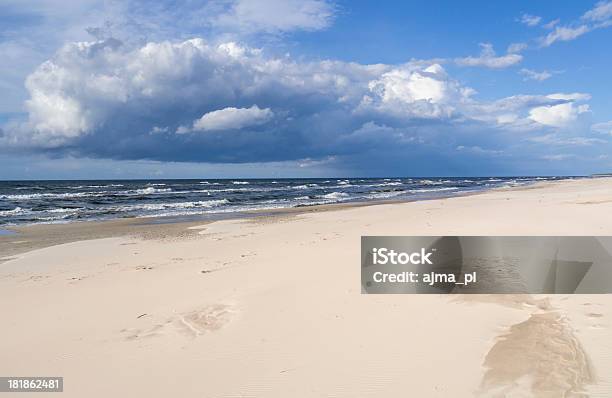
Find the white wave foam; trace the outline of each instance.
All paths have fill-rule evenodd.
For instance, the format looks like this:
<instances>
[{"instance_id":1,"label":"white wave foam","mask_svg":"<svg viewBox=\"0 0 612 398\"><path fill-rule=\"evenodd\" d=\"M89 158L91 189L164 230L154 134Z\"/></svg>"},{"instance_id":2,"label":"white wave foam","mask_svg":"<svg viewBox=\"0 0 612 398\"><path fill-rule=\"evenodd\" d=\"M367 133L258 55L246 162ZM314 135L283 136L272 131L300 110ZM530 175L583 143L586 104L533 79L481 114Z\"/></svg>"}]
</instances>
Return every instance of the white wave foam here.
<instances>
[{"instance_id":1,"label":"white wave foam","mask_svg":"<svg viewBox=\"0 0 612 398\"><path fill-rule=\"evenodd\" d=\"M0 211L0 217L12 216L14 215L23 214L31 212L31 210L29 209L23 209L20 207L15 207L14 209L10 210L8 210Z\"/></svg>"},{"instance_id":2,"label":"white wave foam","mask_svg":"<svg viewBox=\"0 0 612 398\"><path fill-rule=\"evenodd\" d=\"M173 209L209 208L216 207L230 202L226 199L219 199L221 200L197 201L186 202L166 203L161 203L139 204L108 208L108 210L121 211L153 211Z\"/></svg>"},{"instance_id":3,"label":"white wave foam","mask_svg":"<svg viewBox=\"0 0 612 398\"><path fill-rule=\"evenodd\" d=\"M78 212L82 210L82 208L54 208L56 209L44 210L40 212L57 213L71 213Z\"/></svg>"},{"instance_id":4,"label":"white wave foam","mask_svg":"<svg viewBox=\"0 0 612 398\"><path fill-rule=\"evenodd\" d=\"M167 192L171 192L173 190L169 188L158 188L148 187L143 189L139 189L135 191L138 194L151 194Z\"/></svg>"},{"instance_id":5,"label":"white wave foam","mask_svg":"<svg viewBox=\"0 0 612 398\"><path fill-rule=\"evenodd\" d=\"M106 185L88 185L70 186L66 188L72 189L76 189L93 188L109 188L122 187L125 185L119 184L110 184Z\"/></svg>"},{"instance_id":6,"label":"white wave foam","mask_svg":"<svg viewBox=\"0 0 612 398\"><path fill-rule=\"evenodd\" d=\"M41 215L51 213L55 214L74 213L78 213L83 208L60 208L40 210L25 209L20 207L16 207L11 210L0 211L0 217L6 217L18 215L35 215L33 214ZM55 217L53 217L46 217L51 219Z\"/></svg>"},{"instance_id":7,"label":"white wave foam","mask_svg":"<svg viewBox=\"0 0 612 398\"><path fill-rule=\"evenodd\" d=\"M46 198L53 199L62 199L84 197L88 197L103 196L105 192L78 192L76 193L51 193L29 194L3 195L0 195L0 199L17 200L25 200Z\"/></svg>"},{"instance_id":8,"label":"white wave foam","mask_svg":"<svg viewBox=\"0 0 612 398\"><path fill-rule=\"evenodd\" d=\"M418 182L421 184L428 185L441 185L444 183L440 181L424 180L422 180Z\"/></svg>"},{"instance_id":9,"label":"white wave foam","mask_svg":"<svg viewBox=\"0 0 612 398\"><path fill-rule=\"evenodd\" d=\"M345 198L349 197L349 194L342 192L333 192L323 195L322 195L319 197L326 199L338 199Z\"/></svg>"},{"instance_id":10,"label":"white wave foam","mask_svg":"<svg viewBox=\"0 0 612 398\"><path fill-rule=\"evenodd\" d=\"M318 184L310 183L311 184L307 184L295 186L292 188L297 189L306 189L319 187L319 185Z\"/></svg>"}]
</instances>

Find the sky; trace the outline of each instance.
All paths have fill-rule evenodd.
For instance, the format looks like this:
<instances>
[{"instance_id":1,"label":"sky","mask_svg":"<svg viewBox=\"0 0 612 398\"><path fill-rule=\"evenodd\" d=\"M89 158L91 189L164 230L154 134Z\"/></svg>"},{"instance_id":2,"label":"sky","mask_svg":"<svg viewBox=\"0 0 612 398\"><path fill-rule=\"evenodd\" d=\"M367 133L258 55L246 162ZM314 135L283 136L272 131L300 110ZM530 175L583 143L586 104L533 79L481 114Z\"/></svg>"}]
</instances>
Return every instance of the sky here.
<instances>
[{"instance_id":1,"label":"sky","mask_svg":"<svg viewBox=\"0 0 612 398\"><path fill-rule=\"evenodd\" d=\"M391 2L312 0L115 1L109 0L0 0L0 179L173 178L380 176L458 176L577 175L612 172L612 1L557 2L423 1Z\"/></svg>"}]
</instances>

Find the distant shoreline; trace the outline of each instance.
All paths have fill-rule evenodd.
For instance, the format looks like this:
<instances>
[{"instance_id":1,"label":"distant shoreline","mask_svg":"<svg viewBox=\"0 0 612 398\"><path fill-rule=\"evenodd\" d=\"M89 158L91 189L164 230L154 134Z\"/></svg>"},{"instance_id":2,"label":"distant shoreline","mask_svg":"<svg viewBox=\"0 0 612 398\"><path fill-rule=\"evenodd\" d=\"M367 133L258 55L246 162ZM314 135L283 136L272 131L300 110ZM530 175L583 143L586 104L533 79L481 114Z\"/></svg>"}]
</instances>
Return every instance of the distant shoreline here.
<instances>
[{"instance_id":1,"label":"distant shoreline","mask_svg":"<svg viewBox=\"0 0 612 398\"><path fill-rule=\"evenodd\" d=\"M85 240L129 236L145 239L174 239L196 234L189 229L219 221L244 219L254 222L271 222L281 219L287 219L306 214L345 210L361 207L371 207L385 205L394 205L426 201L444 200L485 194L496 191L517 191L547 186L571 180L558 180L556 181L542 181L514 187L500 187L443 196L434 196L426 198L376 200L325 204L299 207L262 210L254 210L242 212L217 214L205 214L186 216L116 218L108 220L89 220L60 223L37 223L20 225L0 226L0 230L8 231L4 234L0 234L0 263L6 258L29 251L56 245Z\"/></svg>"}]
</instances>

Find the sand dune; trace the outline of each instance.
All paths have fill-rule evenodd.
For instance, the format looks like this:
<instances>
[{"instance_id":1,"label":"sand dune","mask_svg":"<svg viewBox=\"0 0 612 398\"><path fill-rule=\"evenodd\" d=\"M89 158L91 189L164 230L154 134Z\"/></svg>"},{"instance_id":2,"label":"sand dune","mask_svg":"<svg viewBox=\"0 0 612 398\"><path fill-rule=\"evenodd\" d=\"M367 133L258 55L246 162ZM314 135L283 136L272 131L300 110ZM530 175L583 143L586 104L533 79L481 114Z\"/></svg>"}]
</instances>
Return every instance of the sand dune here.
<instances>
[{"instance_id":1,"label":"sand dune","mask_svg":"<svg viewBox=\"0 0 612 398\"><path fill-rule=\"evenodd\" d=\"M227 220L199 226L192 224L168 226L174 233L145 236L131 230L122 236L64 243L25 252L10 250L11 259L0 264L0 311L4 315L0 343L0 374L64 376L65 397L145 396L266 397L493 396L612 396L611 296L607 295L506 296L360 295L360 235L612 235L612 178L540 184L524 189L510 189L457 198L371 206L239 220ZM5 245L34 239L25 228L19 237L5 238ZM63 226L47 227L49 234L61 234Z\"/></svg>"}]
</instances>

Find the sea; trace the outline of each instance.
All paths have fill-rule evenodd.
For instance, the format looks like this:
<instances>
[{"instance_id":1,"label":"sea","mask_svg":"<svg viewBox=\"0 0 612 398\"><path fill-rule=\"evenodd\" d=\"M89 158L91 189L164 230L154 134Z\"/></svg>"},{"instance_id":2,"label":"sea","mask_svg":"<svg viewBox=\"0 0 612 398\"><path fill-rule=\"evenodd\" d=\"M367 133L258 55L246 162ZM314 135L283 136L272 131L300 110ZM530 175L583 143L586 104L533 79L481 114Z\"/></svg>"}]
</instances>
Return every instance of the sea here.
<instances>
[{"instance_id":1,"label":"sea","mask_svg":"<svg viewBox=\"0 0 612 398\"><path fill-rule=\"evenodd\" d=\"M501 187L516 187L541 181L566 179L579 177L535 177L485 177L453 178L426 177L398 178L337 178L295 179L224 179L122 180L0 181L0 226L43 223L64 223L78 221L141 217L195 217L210 218L242 214L249 211L283 209L338 203L350 203L389 200L422 200L459 195Z\"/></svg>"}]
</instances>

